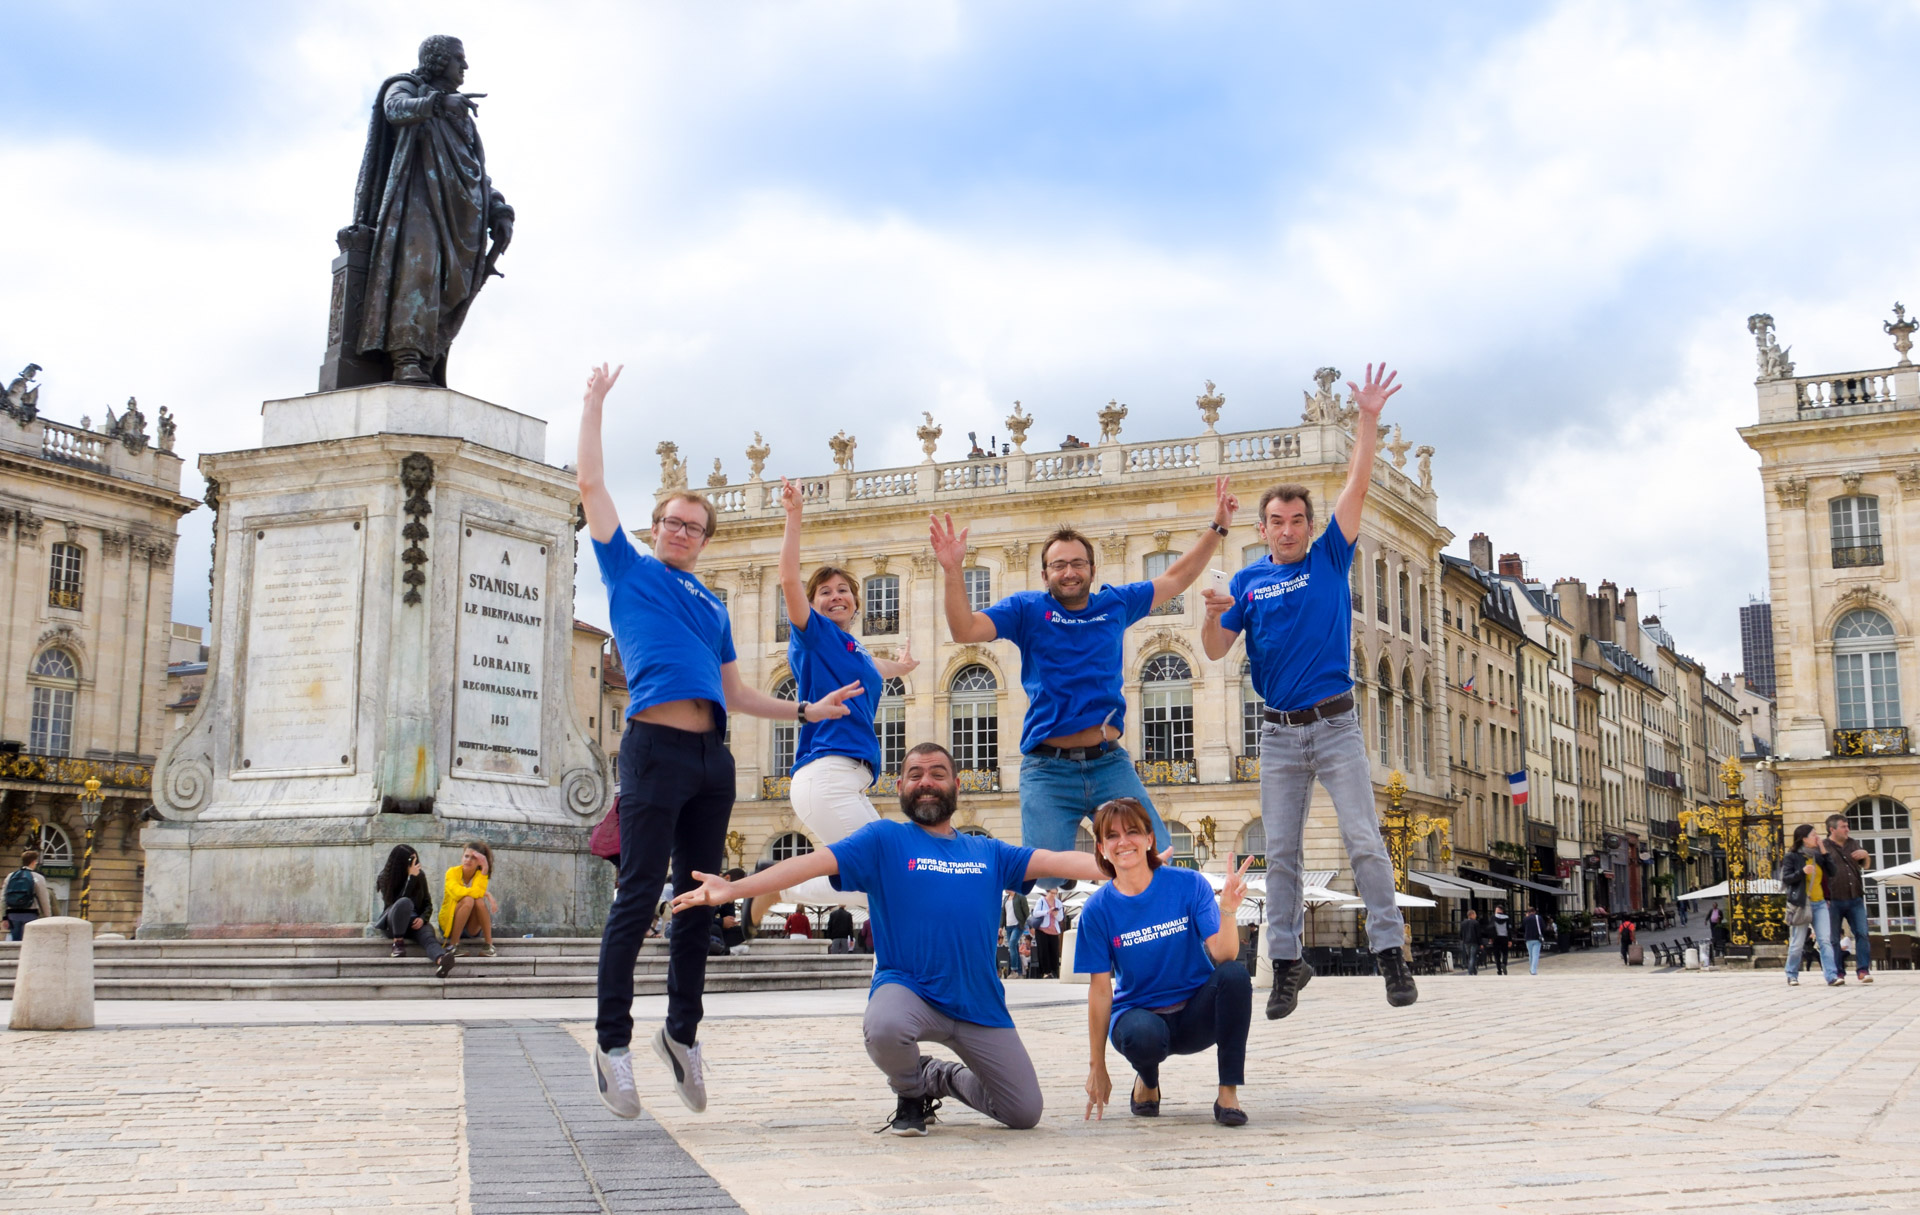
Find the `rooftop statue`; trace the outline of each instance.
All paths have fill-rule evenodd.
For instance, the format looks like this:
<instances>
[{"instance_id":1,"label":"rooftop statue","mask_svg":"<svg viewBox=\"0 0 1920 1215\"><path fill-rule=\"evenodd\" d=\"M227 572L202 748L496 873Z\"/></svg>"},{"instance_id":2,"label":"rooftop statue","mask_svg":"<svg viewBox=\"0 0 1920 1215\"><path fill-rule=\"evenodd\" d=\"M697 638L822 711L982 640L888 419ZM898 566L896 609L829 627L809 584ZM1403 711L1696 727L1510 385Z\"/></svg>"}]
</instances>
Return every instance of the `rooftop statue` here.
<instances>
[{"instance_id":1,"label":"rooftop statue","mask_svg":"<svg viewBox=\"0 0 1920 1215\"><path fill-rule=\"evenodd\" d=\"M489 178L475 119L479 94L459 92L469 64L458 38L435 34L421 43L417 68L385 79L375 94L355 197L353 223L338 232L328 350L319 385L324 390L388 381L446 386L448 354L472 303L512 239L514 212Z\"/></svg>"}]
</instances>

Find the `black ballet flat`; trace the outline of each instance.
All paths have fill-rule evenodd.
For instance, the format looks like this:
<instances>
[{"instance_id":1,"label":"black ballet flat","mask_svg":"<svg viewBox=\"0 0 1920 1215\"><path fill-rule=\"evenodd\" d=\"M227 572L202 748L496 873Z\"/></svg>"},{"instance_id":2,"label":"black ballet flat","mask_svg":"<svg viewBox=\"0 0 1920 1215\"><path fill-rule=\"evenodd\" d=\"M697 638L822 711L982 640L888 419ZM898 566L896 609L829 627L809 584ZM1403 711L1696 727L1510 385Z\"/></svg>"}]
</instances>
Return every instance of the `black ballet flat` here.
<instances>
[{"instance_id":1,"label":"black ballet flat","mask_svg":"<svg viewBox=\"0 0 1920 1215\"><path fill-rule=\"evenodd\" d=\"M1234 1127L1246 1125L1249 1118L1243 1109L1223 1107L1216 1101L1213 1106L1213 1116L1215 1121L1223 1126Z\"/></svg>"},{"instance_id":2,"label":"black ballet flat","mask_svg":"<svg viewBox=\"0 0 1920 1215\"><path fill-rule=\"evenodd\" d=\"M1129 1099L1131 1112L1134 1116L1145 1117L1158 1117L1160 1110L1160 1102L1157 1098L1150 1101L1141 1101L1133 1098L1130 1091Z\"/></svg>"}]
</instances>

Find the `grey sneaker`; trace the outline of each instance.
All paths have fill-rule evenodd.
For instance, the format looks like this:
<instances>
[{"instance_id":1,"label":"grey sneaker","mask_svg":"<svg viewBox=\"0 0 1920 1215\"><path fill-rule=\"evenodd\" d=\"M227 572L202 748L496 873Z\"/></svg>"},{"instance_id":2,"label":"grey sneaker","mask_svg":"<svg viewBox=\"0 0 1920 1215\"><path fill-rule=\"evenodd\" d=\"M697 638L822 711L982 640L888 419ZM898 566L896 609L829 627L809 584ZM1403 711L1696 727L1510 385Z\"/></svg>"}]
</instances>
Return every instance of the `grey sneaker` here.
<instances>
[{"instance_id":1,"label":"grey sneaker","mask_svg":"<svg viewBox=\"0 0 1920 1215\"><path fill-rule=\"evenodd\" d=\"M593 1072L599 1095L610 1111L620 1118L636 1119L641 1111L633 1077L631 1053L627 1048L617 1048L610 1052L600 1049L596 1044L592 1057Z\"/></svg>"},{"instance_id":2,"label":"grey sneaker","mask_svg":"<svg viewBox=\"0 0 1920 1215\"><path fill-rule=\"evenodd\" d=\"M700 1044L685 1046L670 1038L663 1027L653 1038L654 1051L670 1068L676 1093L687 1107L694 1112L702 1112L706 1109L707 1099L704 1083Z\"/></svg>"}]
</instances>

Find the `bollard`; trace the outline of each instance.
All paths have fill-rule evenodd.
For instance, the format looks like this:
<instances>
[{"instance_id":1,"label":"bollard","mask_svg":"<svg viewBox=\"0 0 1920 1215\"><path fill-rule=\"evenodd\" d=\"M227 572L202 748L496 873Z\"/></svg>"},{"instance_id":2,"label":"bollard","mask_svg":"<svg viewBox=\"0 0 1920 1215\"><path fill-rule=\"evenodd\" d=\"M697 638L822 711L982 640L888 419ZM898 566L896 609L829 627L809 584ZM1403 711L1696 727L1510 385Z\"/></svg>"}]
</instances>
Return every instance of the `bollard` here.
<instances>
[{"instance_id":1,"label":"bollard","mask_svg":"<svg viewBox=\"0 0 1920 1215\"><path fill-rule=\"evenodd\" d=\"M1090 976L1084 973L1078 973L1073 970L1074 955L1077 945L1078 927L1066 929L1061 938L1061 962L1059 976L1059 981L1063 983L1085 985L1090 984Z\"/></svg>"},{"instance_id":2,"label":"bollard","mask_svg":"<svg viewBox=\"0 0 1920 1215\"><path fill-rule=\"evenodd\" d=\"M1273 976L1272 961L1263 951L1256 951L1253 985L1255 989L1271 989Z\"/></svg>"},{"instance_id":3,"label":"bollard","mask_svg":"<svg viewBox=\"0 0 1920 1215\"><path fill-rule=\"evenodd\" d=\"M1684 949L1683 960L1684 968L1690 970L1698 970L1700 966L1699 955L1697 948L1693 946L1689 946Z\"/></svg>"},{"instance_id":4,"label":"bollard","mask_svg":"<svg viewBox=\"0 0 1920 1215\"><path fill-rule=\"evenodd\" d=\"M16 1030L70 1030L94 1027L93 924L74 917L43 917L26 924L15 977L9 1028Z\"/></svg>"}]
</instances>

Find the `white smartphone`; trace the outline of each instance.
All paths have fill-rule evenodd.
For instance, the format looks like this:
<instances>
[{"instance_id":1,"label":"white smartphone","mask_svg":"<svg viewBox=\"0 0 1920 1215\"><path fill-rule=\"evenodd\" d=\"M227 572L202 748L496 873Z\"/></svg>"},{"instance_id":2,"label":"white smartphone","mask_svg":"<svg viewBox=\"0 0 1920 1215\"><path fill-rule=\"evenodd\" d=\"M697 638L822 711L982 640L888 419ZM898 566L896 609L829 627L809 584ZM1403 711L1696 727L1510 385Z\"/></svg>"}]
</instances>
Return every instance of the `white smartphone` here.
<instances>
[{"instance_id":1,"label":"white smartphone","mask_svg":"<svg viewBox=\"0 0 1920 1215\"><path fill-rule=\"evenodd\" d=\"M1211 567L1207 572L1209 589L1216 591L1223 595L1230 595L1231 576L1227 571Z\"/></svg>"}]
</instances>

